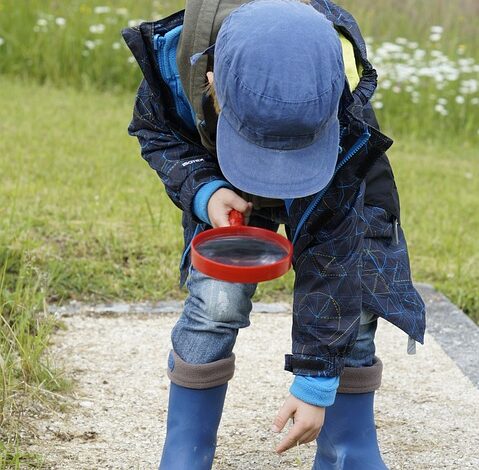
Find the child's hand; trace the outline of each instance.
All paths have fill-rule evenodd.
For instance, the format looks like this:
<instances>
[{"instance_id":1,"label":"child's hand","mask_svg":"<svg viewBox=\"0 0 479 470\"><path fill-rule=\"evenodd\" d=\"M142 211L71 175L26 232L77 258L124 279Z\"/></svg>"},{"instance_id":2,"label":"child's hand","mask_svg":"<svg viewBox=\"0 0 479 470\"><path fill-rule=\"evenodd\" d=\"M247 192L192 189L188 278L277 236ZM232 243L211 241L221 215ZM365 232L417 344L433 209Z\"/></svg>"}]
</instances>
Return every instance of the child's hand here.
<instances>
[{"instance_id":1,"label":"child's hand","mask_svg":"<svg viewBox=\"0 0 479 470\"><path fill-rule=\"evenodd\" d=\"M253 207L252 203L246 201L233 191L227 188L221 188L213 193L208 202L208 215L212 225L214 228L219 227L225 227L230 226L228 218L231 210L234 209L244 214L245 224L247 224Z\"/></svg>"},{"instance_id":2,"label":"child's hand","mask_svg":"<svg viewBox=\"0 0 479 470\"><path fill-rule=\"evenodd\" d=\"M311 405L300 400L292 395L289 395L275 419L272 427L272 431L278 433L282 430L290 418L293 418L293 425L288 433L276 448L276 452L279 454L299 444L307 443L316 439L323 425L325 413L325 408Z\"/></svg>"}]
</instances>

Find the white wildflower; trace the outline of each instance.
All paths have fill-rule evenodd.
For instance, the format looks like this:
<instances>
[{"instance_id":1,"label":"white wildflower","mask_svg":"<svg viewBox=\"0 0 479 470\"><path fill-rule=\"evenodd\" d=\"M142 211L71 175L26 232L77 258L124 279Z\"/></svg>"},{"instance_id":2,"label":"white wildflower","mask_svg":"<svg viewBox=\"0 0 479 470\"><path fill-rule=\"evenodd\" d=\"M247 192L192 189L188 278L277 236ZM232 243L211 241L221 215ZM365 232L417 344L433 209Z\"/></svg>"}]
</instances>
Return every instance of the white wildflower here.
<instances>
[{"instance_id":1,"label":"white wildflower","mask_svg":"<svg viewBox=\"0 0 479 470\"><path fill-rule=\"evenodd\" d=\"M115 50L119 50L121 47L121 43L119 42L115 42L112 44L112 48Z\"/></svg>"},{"instance_id":2,"label":"white wildflower","mask_svg":"<svg viewBox=\"0 0 479 470\"><path fill-rule=\"evenodd\" d=\"M473 174L470 172L466 172L464 175L466 179L471 179L473 178Z\"/></svg>"},{"instance_id":3,"label":"white wildflower","mask_svg":"<svg viewBox=\"0 0 479 470\"><path fill-rule=\"evenodd\" d=\"M412 85L417 85L420 81L419 77L415 75L411 75L409 78L410 83L414 84Z\"/></svg>"},{"instance_id":4,"label":"white wildflower","mask_svg":"<svg viewBox=\"0 0 479 470\"><path fill-rule=\"evenodd\" d=\"M391 88L392 84L392 82L390 80L386 79L387 80L383 80L380 84L381 88L386 89L387 89Z\"/></svg>"},{"instance_id":5,"label":"white wildflower","mask_svg":"<svg viewBox=\"0 0 479 470\"><path fill-rule=\"evenodd\" d=\"M439 98L437 101L438 104L444 106L448 103L448 100L444 98Z\"/></svg>"},{"instance_id":6,"label":"white wildflower","mask_svg":"<svg viewBox=\"0 0 479 470\"><path fill-rule=\"evenodd\" d=\"M426 53L426 51L422 49L416 49L414 52L414 56L413 54L414 59L419 60L423 59L425 57Z\"/></svg>"},{"instance_id":7,"label":"white wildflower","mask_svg":"<svg viewBox=\"0 0 479 470\"><path fill-rule=\"evenodd\" d=\"M102 34L105 30L105 25L103 24L94 24L89 27L89 31L93 34Z\"/></svg>"},{"instance_id":8,"label":"white wildflower","mask_svg":"<svg viewBox=\"0 0 479 470\"><path fill-rule=\"evenodd\" d=\"M479 88L479 83L477 79L467 79L469 80L464 80L461 82L460 89L461 94L473 94L477 92Z\"/></svg>"},{"instance_id":9,"label":"white wildflower","mask_svg":"<svg viewBox=\"0 0 479 470\"><path fill-rule=\"evenodd\" d=\"M444 28L442 26L436 25L430 28L431 33L434 34L442 34L444 30Z\"/></svg>"},{"instance_id":10,"label":"white wildflower","mask_svg":"<svg viewBox=\"0 0 479 470\"><path fill-rule=\"evenodd\" d=\"M475 97L473 98L472 98L470 102L471 102L472 105L479 105L479 97Z\"/></svg>"},{"instance_id":11,"label":"white wildflower","mask_svg":"<svg viewBox=\"0 0 479 470\"><path fill-rule=\"evenodd\" d=\"M47 19L43 18L39 18L37 21L37 25L41 27L44 27L48 25L48 23Z\"/></svg>"},{"instance_id":12,"label":"white wildflower","mask_svg":"<svg viewBox=\"0 0 479 470\"><path fill-rule=\"evenodd\" d=\"M406 45L408 44L408 40L406 38L402 37L397 37L395 40L396 43L402 45Z\"/></svg>"},{"instance_id":13,"label":"white wildflower","mask_svg":"<svg viewBox=\"0 0 479 470\"><path fill-rule=\"evenodd\" d=\"M435 111L439 114L443 116L445 116L449 113L448 112L445 107L441 104L436 104L434 108Z\"/></svg>"},{"instance_id":14,"label":"white wildflower","mask_svg":"<svg viewBox=\"0 0 479 470\"><path fill-rule=\"evenodd\" d=\"M99 6L95 7L94 10L93 10L95 14L105 14L110 13L111 9L109 6Z\"/></svg>"},{"instance_id":15,"label":"white wildflower","mask_svg":"<svg viewBox=\"0 0 479 470\"><path fill-rule=\"evenodd\" d=\"M473 65L474 63L474 59L470 58L460 58L457 62L460 66L464 66Z\"/></svg>"},{"instance_id":16,"label":"white wildflower","mask_svg":"<svg viewBox=\"0 0 479 470\"><path fill-rule=\"evenodd\" d=\"M96 46L96 45L95 41L90 40L86 40L85 43L84 42L86 48L91 50L95 48Z\"/></svg>"},{"instance_id":17,"label":"white wildflower","mask_svg":"<svg viewBox=\"0 0 479 470\"><path fill-rule=\"evenodd\" d=\"M465 102L465 98L461 95L457 95L455 98L455 102L458 104L464 104Z\"/></svg>"},{"instance_id":18,"label":"white wildflower","mask_svg":"<svg viewBox=\"0 0 479 470\"><path fill-rule=\"evenodd\" d=\"M414 91L411 95L411 99L413 103L417 104L419 102L420 98L420 93L416 91Z\"/></svg>"},{"instance_id":19,"label":"white wildflower","mask_svg":"<svg viewBox=\"0 0 479 470\"><path fill-rule=\"evenodd\" d=\"M4 38L0 37L0 48L5 42Z\"/></svg>"},{"instance_id":20,"label":"white wildflower","mask_svg":"<svg viewBox=\"0 0 479 470\"><path fill-rule=\"evenodd\" d=\"M117 15L122 16L127 16L128 14L128 9L126 8L117 8L115 11Z\"/></svg>"},{"instance_id":21,"label":"white wildflower","mask_svg":"<svg viewBox=\"0 0 479 470\"><path fill-rule=\"evenodd\" d=\"M396 85L392 87L392 91L397 94L401 92L401 87L397 85Z\"/></svg>"},{"instance_id":22,"label":"white wildflower","mask_svg":"<svg viewBox=\"0 0 479 470\"><path fill-rule=\"evenodd\" d=\"M441 34L434 33L430 35L429 40L432 42L436 42L440 41L441 37Z\"/></svg>"},{"instance_id":23,"label":"white wildflower","mask_svg":"<svg viewBox=\"0 0 479 470\"><path fill-rule=\"evenodd\" d=\"M66 19L62 17L57 17L55 20L56 25L61 26L59 27L64 27L66 24Z\"/></svg>"},{"instance_id":24,"label":"white wildflower","mask_svg":"<svg viewBox=\"0 0 479 470\"><path fill-rule=\"evenodd\" d=\"M383 103L380 101L374 101L373 99L373 107L377 109L382 109L383 107Z\"/></svg>"},{"instance_id":25,"label":"white wildflower","mask_svg":"<svg viewBox=\"0 0 479 470\"><path fill-rule=\"evenodd\" d=\"M131 57L128 57L127 61L129 61L127 62L131 64L135 63L135 58L133 56L129 56Z\"/></svg>"}]
</instances>

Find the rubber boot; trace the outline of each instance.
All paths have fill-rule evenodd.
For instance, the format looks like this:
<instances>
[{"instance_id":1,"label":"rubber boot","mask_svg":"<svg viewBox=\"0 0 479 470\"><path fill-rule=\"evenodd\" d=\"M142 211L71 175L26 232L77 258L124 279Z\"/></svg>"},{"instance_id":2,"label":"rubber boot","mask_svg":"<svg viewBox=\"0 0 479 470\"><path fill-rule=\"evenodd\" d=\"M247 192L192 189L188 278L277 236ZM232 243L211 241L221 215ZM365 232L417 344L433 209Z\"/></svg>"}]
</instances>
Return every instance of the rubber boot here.
<instances>
[{"instance_id":1,"label":"rubber boot","mask_svg":"<svg viewBox=\"0 0 479 470\"><path fill-rule=\"evenodd\" d=\"M317 440L318 449L312 470L387 470L380 453L378 445L373 409L375 392L355 394L338 393L334 404L326 408L325 423Z\"/></svg>"},{"instance_id":2,"label":"rubber boot","mask_svg":"<svg viewBox=\"0 0 479 470\"><path fill-rule=\"evenodd\" d=\"M211 470L216 447L217 432L221 417L227 388L227 384L205 389L191 389L172 383L170 389L166 438L159 470Z\"/></svg>"}]
</instances>

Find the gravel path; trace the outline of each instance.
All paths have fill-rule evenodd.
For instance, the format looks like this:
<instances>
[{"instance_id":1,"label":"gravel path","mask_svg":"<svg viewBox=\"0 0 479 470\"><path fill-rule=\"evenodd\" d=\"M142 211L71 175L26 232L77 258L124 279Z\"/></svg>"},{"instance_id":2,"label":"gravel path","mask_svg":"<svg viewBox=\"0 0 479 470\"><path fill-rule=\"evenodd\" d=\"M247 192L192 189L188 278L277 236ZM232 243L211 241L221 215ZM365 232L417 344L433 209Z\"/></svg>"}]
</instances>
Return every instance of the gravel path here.
<instances>
[{"instance_id":1,"label":"gravel path","mask_svg":"<svg viewBox=\"0 0 479 470\"><path fill-rule=\"evenodd\" d=\"M166 356L170 346L169 333L178 314L145 315L124 313L112 315L67 315L64 319L67 329L56 334L52 351L58 362L71 372L77 383L77 392L68 400L72 405L71 410L51 416L38 422L38 438L32 441L30 449L46 456L46 468L81 470L104 469L157 469L165 428L168 382L165 371ZM385 365L382 388L378 392L376 401L378 434L384 458L390 469L479 469L479 391L447 355L432 336L427 335L425 347L418 345L416 357L406 355L407 336L384 321L380 321L377 336L378 353ZM237 357L236 375L230 384L219 434L214 470L226 469L257 470L310 469L315 449L312 444L295 449L280 457L272 451L278 438L269 431L271 422L288 391L292 375L282 370L284 353L289 351L291 316L287 313L262 314L252 313L252 326L240 332L235 350Z\"/></svg>"}]
</instances>

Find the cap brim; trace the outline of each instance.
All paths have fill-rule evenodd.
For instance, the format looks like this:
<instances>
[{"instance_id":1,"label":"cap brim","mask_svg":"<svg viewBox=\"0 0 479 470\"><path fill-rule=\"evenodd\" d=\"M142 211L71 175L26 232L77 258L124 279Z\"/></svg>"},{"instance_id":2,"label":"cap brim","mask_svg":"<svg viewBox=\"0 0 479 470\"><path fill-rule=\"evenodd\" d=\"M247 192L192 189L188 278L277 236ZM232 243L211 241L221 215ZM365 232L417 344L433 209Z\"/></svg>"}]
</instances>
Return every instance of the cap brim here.
<instances>
[{"instance_id":1,"label":"cap brim","mask_svg":"<svg viewBox=\"0 0 479 470\"><path fill-rule=\"evenodd\" d=\"M330 181L333 176L338 156L339 140L339 122L336 118L310 146L294 150L287 150L281 151L257 146L246 140L235 131L221 113L218 120L216 143L219 165L224 175L231 184L241 190L254 195L278 199L290 199L303 197L316 193L324 188Z\"/></svg>"}]
</instances>

